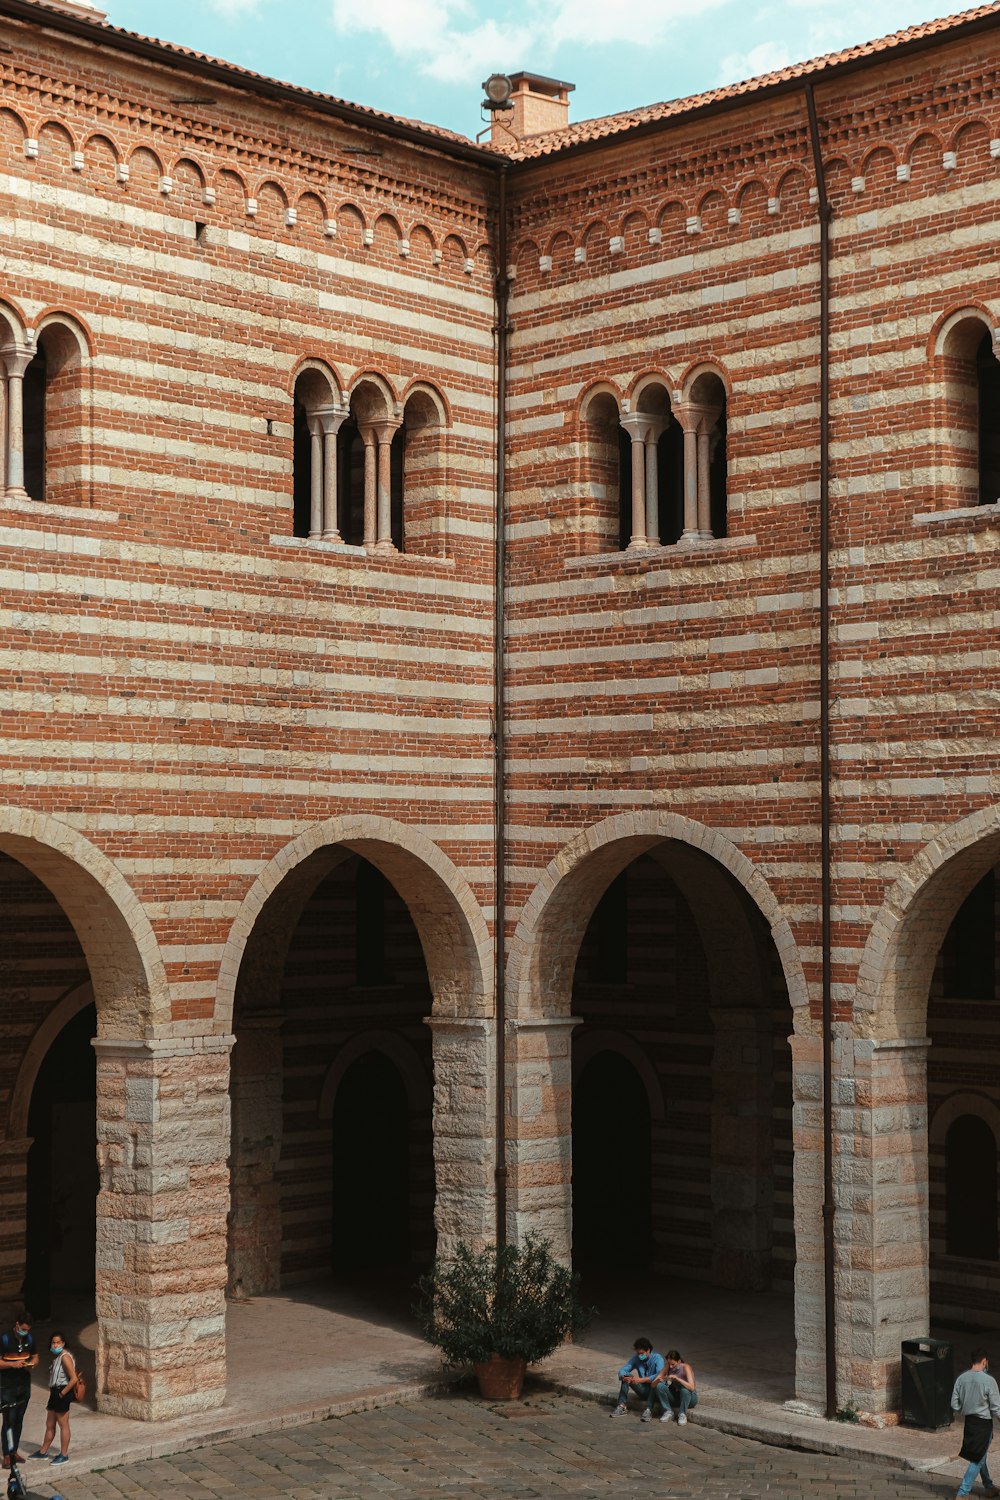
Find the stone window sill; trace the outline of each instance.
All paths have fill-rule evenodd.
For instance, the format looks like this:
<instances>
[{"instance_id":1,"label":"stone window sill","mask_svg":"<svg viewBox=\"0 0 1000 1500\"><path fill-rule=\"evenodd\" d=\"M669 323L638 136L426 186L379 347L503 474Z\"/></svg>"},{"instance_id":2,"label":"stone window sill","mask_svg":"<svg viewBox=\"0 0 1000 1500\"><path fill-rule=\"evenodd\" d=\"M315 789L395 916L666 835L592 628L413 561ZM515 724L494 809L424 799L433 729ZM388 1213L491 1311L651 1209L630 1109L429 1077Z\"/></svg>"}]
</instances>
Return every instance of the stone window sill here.
<instances>
[{"instance_id":1,"label":"stone window sill","mask_svg":"<svg viewBox=\"0 0 1000 1500\"><path fill-rule=\"evenodd\" d=\"M996 521L1000 516L1000 501L992 504L958 508L932 512L916 513L913 517L914 524L929 524L950 522L966 522L975 520L986 521Z\"/></svg>"},{"instance_id":2,"label":"stone window sill","mask_svg":"<svg viewBox=\"0 0 1000 1500\"><path fill-rule=\"evenodd\" d=\"M394 563L401 562L407 566L416 565L417 569L435 572L449 572L455 569L455 560L451 558L408 552L375 552L361 546L315 538L292 537L280 534L270 536L269 541L273 546L346 559L355 559L372 562Z\"/></svg>"},{"instance_id":3,"label":"stone window sill","mask_svg":"<svg viewBox=\"0 0 1000 1500\"><path fill-rule=\"evenodd\" d=\"M578 555L564 559L564 569L573 570L593 567L598 568L621 567L645 569L667 566L685 566L691 563L710 563L728 558L732 554L758 546L756 534L742 536L673 544L645 549L621 549L606 553Z\"/></svg>"},{"instance_id":4,"label":"stone window sill","mask_svg":"<svg viewBox=\"0 0 1000 1500\"><path fill-rule=\"evenodd\" d=\"M117 512L81 506L65 505L33 500L23 500L0 495L0 513L9 512L41 518L84 521L107 525L117 524L120 518Z\"/></svg>"}]
</instances>

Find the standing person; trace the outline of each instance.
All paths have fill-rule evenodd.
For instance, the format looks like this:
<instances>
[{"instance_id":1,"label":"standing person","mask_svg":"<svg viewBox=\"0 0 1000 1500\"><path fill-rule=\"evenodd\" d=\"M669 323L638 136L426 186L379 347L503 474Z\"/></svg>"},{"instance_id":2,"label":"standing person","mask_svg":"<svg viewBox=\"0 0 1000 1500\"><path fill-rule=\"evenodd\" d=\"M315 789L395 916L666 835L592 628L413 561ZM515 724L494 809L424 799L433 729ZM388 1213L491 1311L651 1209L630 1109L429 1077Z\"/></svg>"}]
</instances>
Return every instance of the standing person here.
<instances>
[{"instance_id":1,"label":"standing person","mask_svg":"<svg viewBox=\"0 0 1000 1500\"><path fill-rule=\"evenodd\" d=\"M988 1373L989 1357L986 1349L978 1348L972 1351L969 1369L959 1376L955 1384L951 1401L952 1409L964 1416L963 1443L959 1455L968 1461L968 1467L957 1492L958 1497L968 1496L972 1491L977 1475L981 1478L987 1496L996 1497L1000 1492L993 1485L987 1465L987 1454L993 1434L993 1418L1000 1415L1000 1390L995 1379Z\"/></svg>"},{"instance_id":2,"label":"standing person","mask_svg":"<svg viewBox=\"0 0 1000 1500\"><path fill-rule=\"evenodd\" d=\"M53 1357L49 1375L49 1396L43 1445L30 1457L35 1458L47 1457L58 1425L61 1452L51 1460L56 1464L68 1462L70 1443L70 1406L73 1400L73 1392L79 1377L73 1358L66 1346L65 1339L61 1332L54 1331L50 1339L50 1353Z\"/></svg>"},{"instance_id":3,"label":"standing person","mask_svg":"<svg viewBox=\"0 0 1000 1500\"><path fill-rule=\"evenodd\" d=\"M9 1421L12 1432L14 1451L17 1461L24 1462L24 1455L18 1452L24 1418L31 1394L31 1369L37 1366L38 1358L32 1333L32 1318L26 1311L14 1319L12 1331L4 1333L0 1339L0 1404L9 1410ZM10 1450L8 1446L8 1412L0 1421L0 1444L2 1448L4 1470L11 1466Z\"/></svg>"},{"instance_id":4,"label":"standing person","mask_svg":"<svg viewBox=\"0 0 1000 1500\"><path fill-rule=\"evenodd\" d=\"M663 1409L661 1422L667 1422L675 1417L679 1425L687 1424L687 1412L695 1406L698 1400L695 1377L692 1366L683 1360L677 1349L667 1350L665 1366L661 1380L657 1384L657 1394Z\"/></svg>"},{"instance_id":5,"label":"standing person","mask_svg":"<svg viewBox=\"0 0 1000 1500\"><path fill-rule=\"evenodd\" d=\"M629 1392L646 1399L641 1419L645 1422L652 1420L652 1408L654 1397L654 1381L664 1368L664 1358L653 1350L650 1341L644 1337L635 1340L633 1357L618 1371L620 1386L617 1405L610 1415L615 1418L626 1414Z\"/></svg>"}]
</instances>

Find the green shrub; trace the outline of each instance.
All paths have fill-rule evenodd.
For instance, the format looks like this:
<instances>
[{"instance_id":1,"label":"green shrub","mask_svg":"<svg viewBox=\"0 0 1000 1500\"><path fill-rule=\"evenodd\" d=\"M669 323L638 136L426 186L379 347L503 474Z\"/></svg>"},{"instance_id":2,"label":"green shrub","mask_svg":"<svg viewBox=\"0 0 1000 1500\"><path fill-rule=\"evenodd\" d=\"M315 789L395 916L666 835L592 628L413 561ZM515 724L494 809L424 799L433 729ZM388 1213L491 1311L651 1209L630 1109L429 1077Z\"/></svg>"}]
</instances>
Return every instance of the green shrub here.
<instances>
[{"instance_id":1,"label":"green shrub","mask_svg":"<svg viewBox=\"0 0 1000 1500\"><path fill-rule=\"evenodd\" d=\"M577 1300L578 1278L552 1256L549 1240L529 1234L522 1245L488 1246L476 1254L465 1242L459 1242L453 1261L436 1263L417 1285L419 1300L414 1310L425 1338L442 1352L449 1367L485 1363L494 1354L510 1359L521 1358L530 1363L546 1358L572 1332L583 1330L591 1314Z\"/></svg>"}]
</instances>

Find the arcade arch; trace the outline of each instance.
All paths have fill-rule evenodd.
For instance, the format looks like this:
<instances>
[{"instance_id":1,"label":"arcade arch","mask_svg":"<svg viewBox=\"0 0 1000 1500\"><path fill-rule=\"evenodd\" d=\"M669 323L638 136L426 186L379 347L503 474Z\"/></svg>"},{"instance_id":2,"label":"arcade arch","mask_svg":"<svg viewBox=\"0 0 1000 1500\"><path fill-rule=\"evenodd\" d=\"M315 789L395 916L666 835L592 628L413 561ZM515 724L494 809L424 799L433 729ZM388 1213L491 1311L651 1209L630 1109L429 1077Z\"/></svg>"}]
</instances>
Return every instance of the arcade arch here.
<instances>
[{"instance_id":1,"label":"arcade arch","mask_svg":"<svg viewBox=\"0 0 1000 1500\"><path fill-rule=\"evenodd\" d=\"M360 815L315 826L278 854L254 885L234 925L223 962L218 1025L234 1028L229 1276L231 1286L251 1295L349 1270L373 1224L363 1209L373 1159L390 1164L398 1232L391 1239L407 1272L459 1238L491 1238L489 1019L492 1010L488 931L467 883L439 848L421 834L389 819ZM381 1115L371 1104L380 1094L387 1106Z\"/></svg>"}]
</instances>

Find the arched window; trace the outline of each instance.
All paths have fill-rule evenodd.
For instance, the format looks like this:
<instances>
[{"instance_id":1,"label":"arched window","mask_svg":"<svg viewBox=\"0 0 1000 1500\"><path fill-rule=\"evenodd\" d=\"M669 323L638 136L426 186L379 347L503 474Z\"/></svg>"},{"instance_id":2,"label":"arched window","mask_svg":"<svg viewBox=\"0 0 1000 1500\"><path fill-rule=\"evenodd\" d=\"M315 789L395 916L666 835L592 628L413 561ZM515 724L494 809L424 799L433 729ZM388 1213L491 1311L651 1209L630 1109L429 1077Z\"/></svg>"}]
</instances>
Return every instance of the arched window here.
<instances>
[{"instance_id":1,"label":"arched window","mask_svg":"<svg viewBox=\"0 0 1000 1500\"><path fill-rule=\"evenodd\" d=\"M445 439L445 406L439 395L428 387L418 387L411 392L404 405L403 423L393 441L393 539L402 551L404 544L403 508L405 496L405 551L427 555L443 555L446 549L447 503L447 473ZM397 466L399 470L398 503L396 499Z\"/></svg>"},{"instance_id":2,"label":"arched window","mask_svg":"<svg viewBox=\"0 0 1000 1500\"><path fill-rule=\"evenodd\" d=\"M583 553L605 553L628 545L631 535L630 484L631 445L627 434L621 426L619 400L609 390L597 390L586 399L581 412L580 435L580 463L579 542Z\"/></svg>"},{"instance_id":3,"label":"arched window","mask_svg":"<svg viewBox=\"0 0 1000 1500\"><path fill-rule=\"evenodd\" d=\"M938 503L966 507L1000 502L1000 365L993 350L993 334L981 312L971 310L947 322L938 343L937 372L939 377L938 446L939 450Z\"/></svg>"},{"instance_id":4,"label":"arched window","mask_svg":"<svg viewBox=\"0 0 1000 1500\"><path fill-rule=\"evenodd\" d=\"M327 372L314 366L300 372L294 390L293 441L293 533L296 537L340 541L338 522L338 434L345 417L336 384Z\"/></svg>"},{"instance_id":5,"label":"arched window","mask_svg":"<svg viewBox=\"0 0 1000 1500\"><path fill-rule=\"evenodd\" d=\"M725 384L716 371L702 371L691 383L687 398L680 409L682 422L688 435L685 451L685 493L687 501L683 535L703 540L724 538L727 534L727 433L726 418L727 396Z\"/></svg>"},{"instance_id":6,"label":"arched window","mask_svg":"<svg viewBox=\"0 0 1000 1500\"><path fill-rule=\"evenodd\" d=\"M403 550L403 460L405 439L400 435L401 420L390 394L379 378L363 377L351 396L349 417L345 429L345 457L342 474L350 489L345 501L345 514L349 530L344 539L379 552L394 552Z\"/></svg>"},{"instance_id":7,"label":"arched window","mask_svg":"<svg viewBox=\"0 0 1000 1500\"><path fill-rule=\"evenodd\" d=\"M24 486L30 498L39 501L46 500L46 416L48 375L45 349L40 347L25 371L23 381L23 425Z\"/></svg>"},{"instance_id":8,"label":"arched window","mask_svg":"<svg viewBox=\"0 0 1000 1500\"><path fill-rule=\"evenodd\" d=\"M87 441L84 422L83 377L85 344L80 331L56 319L43 326L34 348L28 344L27 337L0 313L0 429L2 433L3 489L10 497L69 504L84 503L88 492Z\"/></svg>"},{"instance_id":9,"label":"arched window","mask_svg":"<svg viewBox=\"0 0 1000 1500\"><path fill-rule=\"evenodd\" d=\"M988 1124L977 1116L966 1114L955 1119L947 1130L945 1146L946 1246L949 1254L984 1260L998 1260L997 1198L997 1149L995 1136Z\"/></svg>"}]
</instances>

